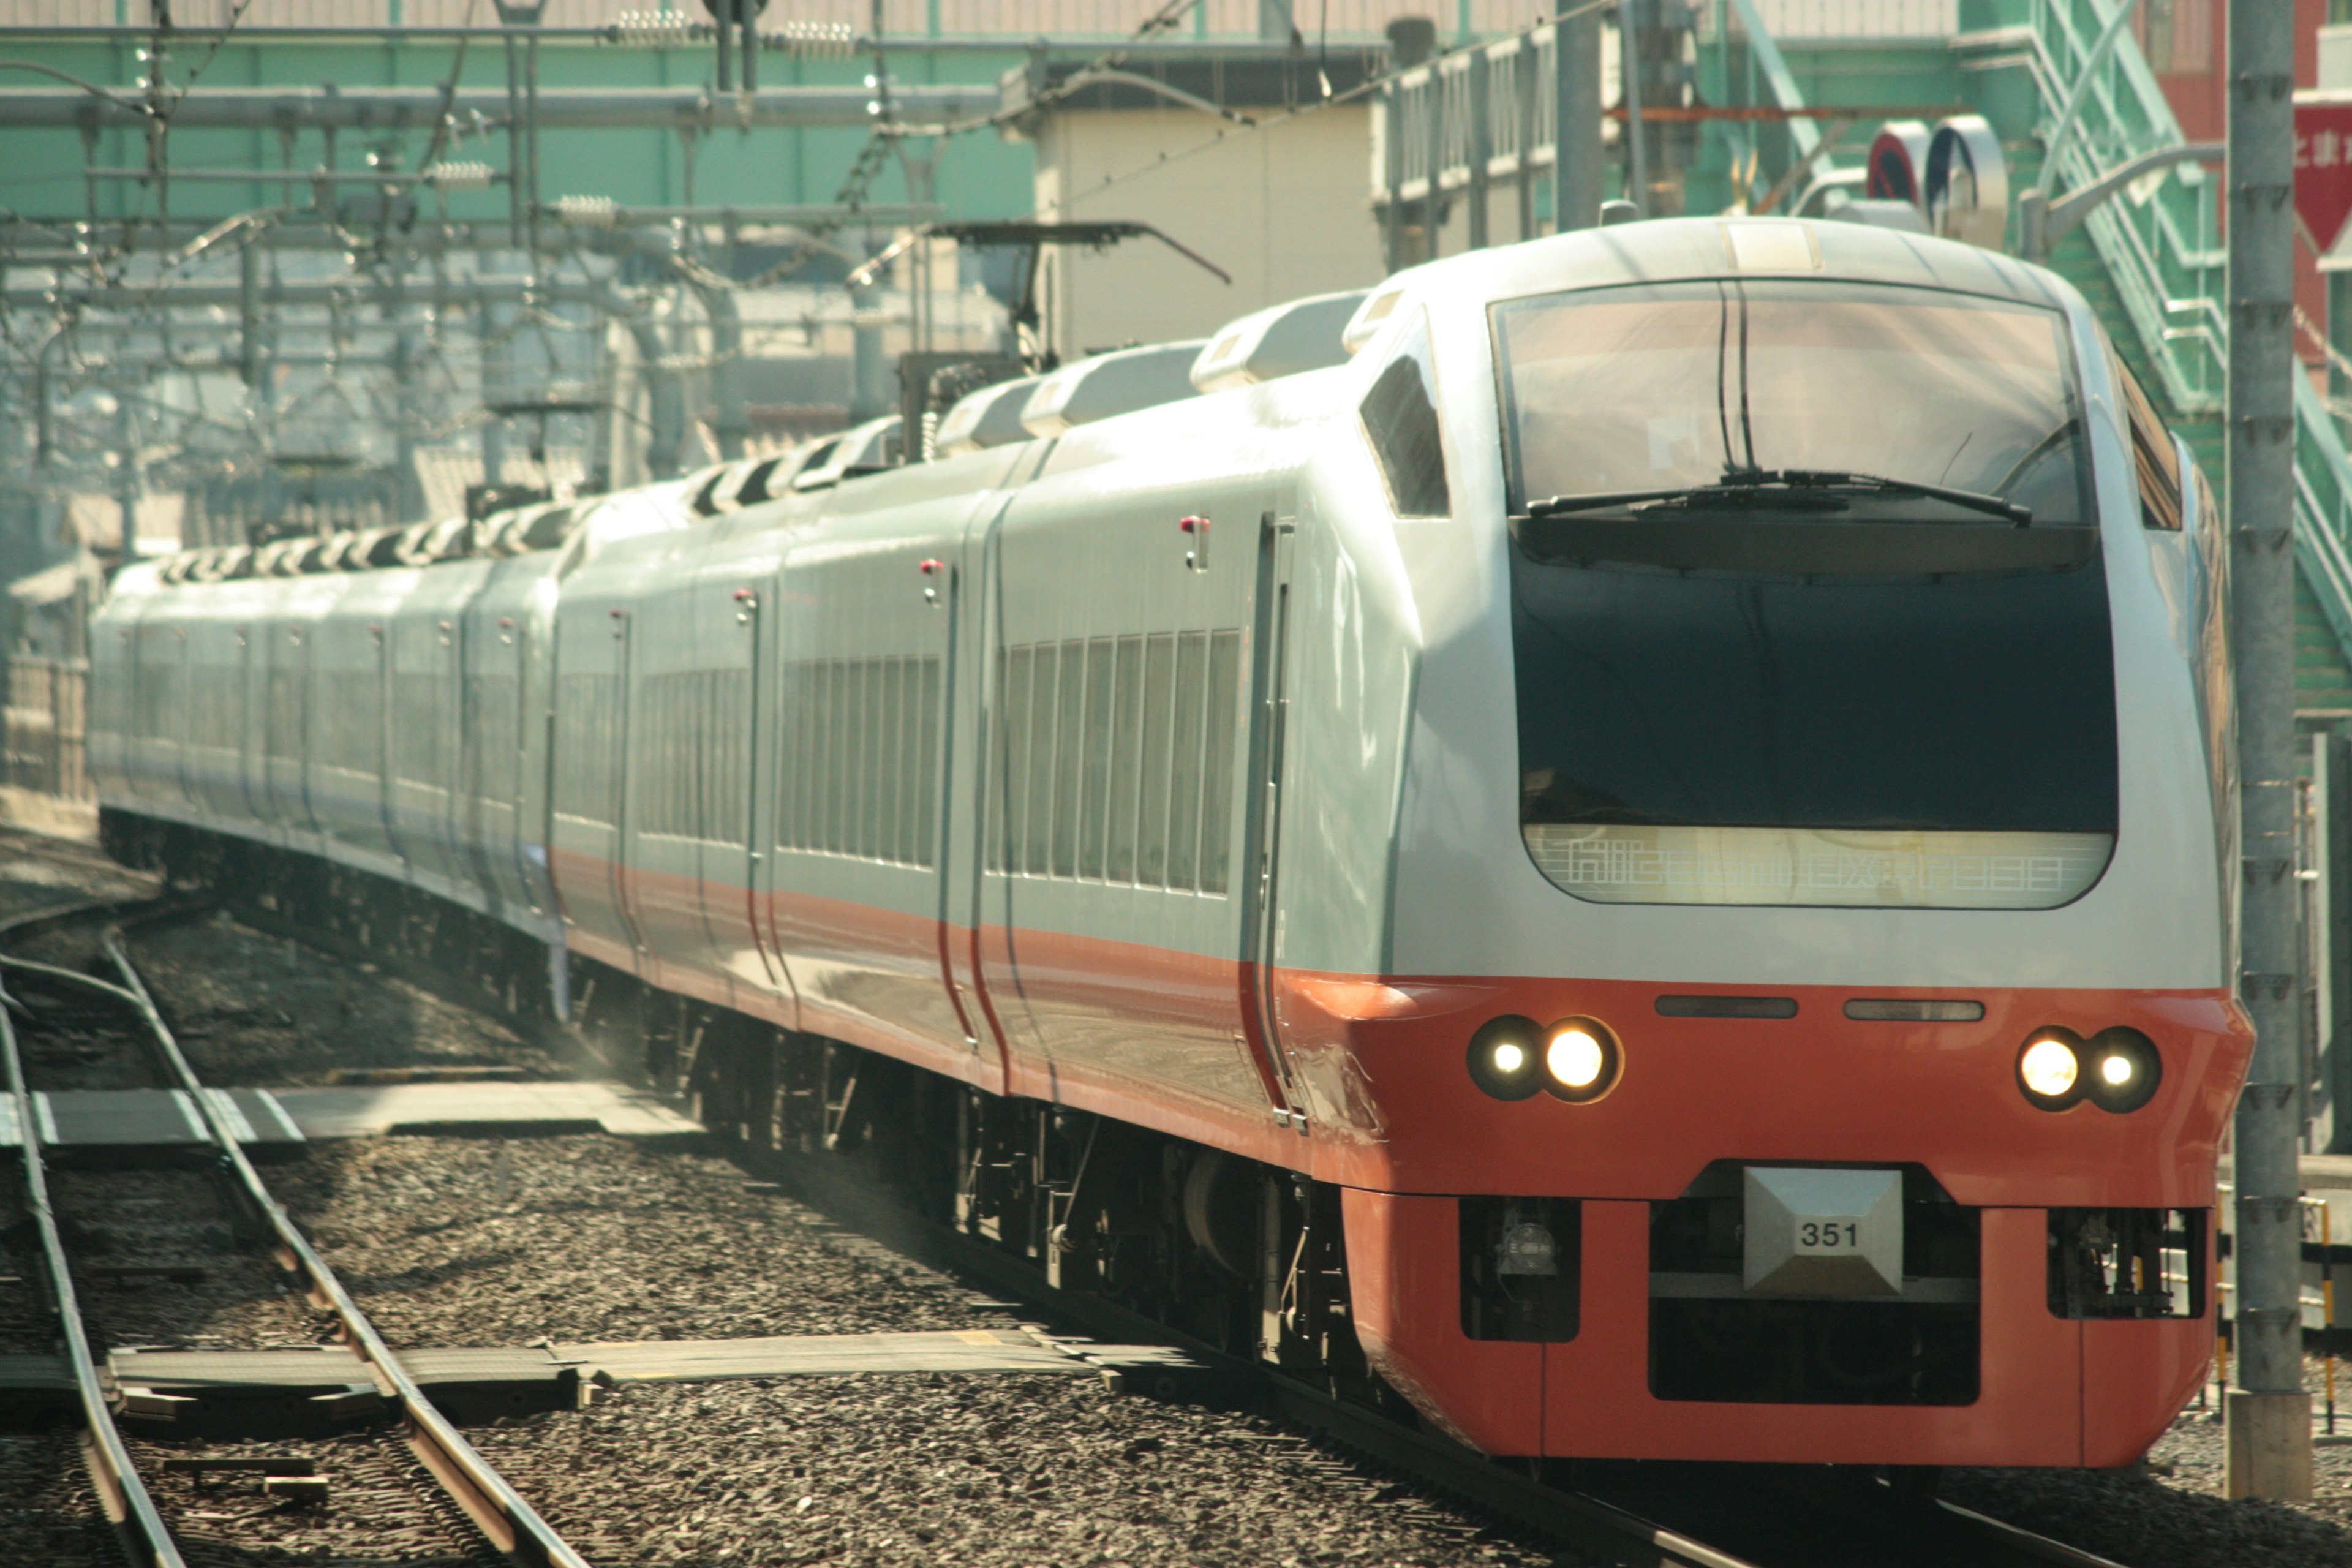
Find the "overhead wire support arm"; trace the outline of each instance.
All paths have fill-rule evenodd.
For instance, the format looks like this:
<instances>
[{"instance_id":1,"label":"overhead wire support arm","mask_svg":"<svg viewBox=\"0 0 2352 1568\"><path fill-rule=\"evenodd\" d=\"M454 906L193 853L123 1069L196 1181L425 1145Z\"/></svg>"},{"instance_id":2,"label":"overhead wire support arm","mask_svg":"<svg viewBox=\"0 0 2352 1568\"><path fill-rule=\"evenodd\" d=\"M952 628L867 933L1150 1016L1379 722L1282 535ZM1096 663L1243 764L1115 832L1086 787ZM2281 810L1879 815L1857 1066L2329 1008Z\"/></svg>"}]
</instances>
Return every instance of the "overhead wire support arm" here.
<instances>
[{"instance_id":1,"label":"overhead wire support arm","mask_svg":"<svg viewBox=\"0 0 2352 1568\"><path fill-rule=\"evenodd\" d=\"M2053 202L2042 188L2026 193L2020 202L2020 252L2028 259L2044 263L2056 244L2102 203L2148 174L2183 162L2221 162L2228 150L2225 142L2199 142L2158 148L2121 163L2091 183Z\"/></svg>"}]
</instances>

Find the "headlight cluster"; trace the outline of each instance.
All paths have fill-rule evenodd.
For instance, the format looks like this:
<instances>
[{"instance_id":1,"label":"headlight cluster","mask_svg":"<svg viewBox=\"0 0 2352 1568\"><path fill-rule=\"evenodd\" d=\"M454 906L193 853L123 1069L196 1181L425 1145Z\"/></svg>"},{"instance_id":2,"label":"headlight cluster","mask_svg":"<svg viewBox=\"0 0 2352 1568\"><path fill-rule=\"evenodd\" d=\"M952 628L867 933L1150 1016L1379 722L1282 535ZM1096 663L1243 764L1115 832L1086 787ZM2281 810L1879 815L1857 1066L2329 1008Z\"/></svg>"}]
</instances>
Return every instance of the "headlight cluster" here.
<instances>
[{"instance_id":1,"label":"headlight cluster","mask_svg":"<svg viewBox=\"0 0 2352 1568\"><path fill-rule=\"evenodd\" d=\"M2159 1087L2162 1067L2160 1054L2147 1035L2126 1026L2116 1026L2100 1031L2086 1042L2072 1031L2055 1026L2034 1031L2021 1049L2017 1063L2018 1083L2028 1100L2044 1110L2062 1111L2086 1099L2103 1109L2118 1113L2135 1110L2148 1103Z\"/></svg>"},{"instance_id":2,"label":"headlight cluster","mask_svg":"<svg viewBox=\"0 0 2352 1568\"><path fill-rule=\"evenodd\" d=\"M1469 1072L1480 1089L1503 1100L1523 1100L1541 1090L1570 1103L1590 1103L1608 1094L1622 1075L1622 1052L1614 1034L1596 1019L1569 1016L1546 1027L1523 1016L1507 1015L1491 1019L1473 1035L1468 1050Z\"/></svg>"}]
</instances>

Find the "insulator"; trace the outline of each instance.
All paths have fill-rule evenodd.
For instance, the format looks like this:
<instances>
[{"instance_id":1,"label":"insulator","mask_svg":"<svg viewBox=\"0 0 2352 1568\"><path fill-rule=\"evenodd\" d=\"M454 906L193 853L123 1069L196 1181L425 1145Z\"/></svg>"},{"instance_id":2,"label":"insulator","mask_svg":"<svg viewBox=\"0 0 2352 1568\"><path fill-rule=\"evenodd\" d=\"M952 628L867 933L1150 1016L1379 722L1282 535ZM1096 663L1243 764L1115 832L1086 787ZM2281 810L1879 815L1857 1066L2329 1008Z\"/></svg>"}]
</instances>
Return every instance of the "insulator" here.
<instances>
[{"instance_id":1,"label":"insulator","mask_svg":"<svg viewBox=\"0 0 2352 1568\"><path fill-rule=\"evenodd\" d=\"M787 53L808 58L848 58L854 51L856 31L847 24L792 21L760 35L762 47L769 51Z\"/></svg>"},{"instance_id":2,"label":"insulator","mask_svg":"<svg viewBox=\"0 0 2352 1568\"><path fill-rule=\"evenodd\" d=\"M580 226L612 226L617 222L617 205L611 196L584 195L560 195L554 204L555 216L564 224Z\"/></svg>"},{"instance_id":3,"label":"insulator","mask_svg":"<svg viewBox=\"0 0 2352 1568\"><path fill-rule=\"evenodd\" d=\"M618 15L608 34L612 40L626 47L682 47L705 35L708 29L681 12L625 11Z\"/></svg>"},{"instance_id":4,"label":"insulator","mask_svg":"<svg viewBox=\"0 0 2352 1568\"><path fill-rule=\"evenodd\" d=\"M474 161L444 162L435 163L425 174L435 186L444 189L483 189L490 185L495 173L488 163Z\"/></svg>"}]
</instances>

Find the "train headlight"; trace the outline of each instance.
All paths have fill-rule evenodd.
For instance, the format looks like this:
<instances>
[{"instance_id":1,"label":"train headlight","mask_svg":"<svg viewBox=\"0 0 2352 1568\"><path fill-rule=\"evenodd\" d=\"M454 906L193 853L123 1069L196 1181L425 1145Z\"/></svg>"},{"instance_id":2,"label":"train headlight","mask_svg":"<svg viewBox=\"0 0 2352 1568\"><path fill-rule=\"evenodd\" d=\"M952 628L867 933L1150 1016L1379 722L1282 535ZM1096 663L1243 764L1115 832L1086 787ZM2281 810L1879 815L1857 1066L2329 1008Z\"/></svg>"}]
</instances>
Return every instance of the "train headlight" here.
<instances>
[{"instance_id":1,"label":"train headlight","mask_svg":"<svg viewBox=\"0 0 2352 1568\"><path fill-rule=\"evenodd\" d=\"M2084 1062L2077 1040L2066 1031L2051 1029L2038 1031L2021 1051L2016 1072L2021 1086L2029 1100L2042 1109L2055 1110L2066 1109L2080 1100L2085 1089Z\"/></svg>"},{"instance_id":2,"label":"train headlight","mask_svg":"<svg viewBox=\"0 0 2352 1568\"><path fill-rule=\"evenodd\" d=\"M1560 1030L1549 1041L1546 1051L1546 1067L1552 1079L1565 1087L1580 1091L1589 1089L1600 1078L1605 1067L1605 1056L1599 1042L1589 1030L1570 1027Z\"/></svg>"},{"instance_id":3,"label":"train headlight","mask_svg":"<svg viewBox=\"0 0 2352 1568\"><path fill-rule=\"evenodd\" d=\"M2084 1054L2091 1065L2088 1094L2095 1102L2109 1111L2126 1112L2139 1109L2152 1099L2161 1079L2161 1058L2152 1040L2138 1030L2117 1026L2102 1031L2089 1041Z\"/></svg>"},{"instance_id":4,"label":"train headlight","mask_svg":"<svg viewBox=\"0 0 2352 1568\"><path fill-rule=\"evenodd\" d=\"M1614 1088L1622 1072L1622 1051L1614 1035L1604 1025L1587 1017L1571 1017L1556 1023L1544 1032L1544 1088L1556 1098L1573 1103L1588 1103L1602 1097Z\"/></svg>"},{"instance_id":5,"label":"train headlight","mask_svg":"<svg viewBox=\"0 0 2352 1568\"><path fill-rule=\"evenodd\" d=\"M1541 1045L1541 1029L1531 1018L1512 1015L1491 1019L1475 1033L1469 1046L1468 1065L1471 1077L1483 1091L1501 1100L1522 1100L1534 1095L1544 1084L1538 1060Z\"/></svg>"}]
</instances>

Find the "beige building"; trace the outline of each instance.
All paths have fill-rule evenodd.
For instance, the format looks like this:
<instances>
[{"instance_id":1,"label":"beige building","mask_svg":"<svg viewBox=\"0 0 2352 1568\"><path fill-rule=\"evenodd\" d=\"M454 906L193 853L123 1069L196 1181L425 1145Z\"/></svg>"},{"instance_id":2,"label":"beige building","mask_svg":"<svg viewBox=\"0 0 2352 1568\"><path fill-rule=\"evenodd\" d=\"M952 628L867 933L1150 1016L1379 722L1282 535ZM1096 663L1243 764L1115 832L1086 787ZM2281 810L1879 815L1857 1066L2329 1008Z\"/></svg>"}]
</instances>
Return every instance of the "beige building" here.
<instances>
[{"instance_id":1,"label":"beige building","mask_svg":"<svg viewBox=\"0 0 2352 1568\"><path fill-rule=\"evenodd\" d=\"M1384 57L1361 49L1317 54L1253 48L1131 63L1125 69L1252 120L1249 125L1121 79L1057 97L1050 81L1041 96L1047 106L1020 121L1018 131L1035 142L1035 216L1043 222L1133 220L1151 225L1232 275L1230 285L1169 247L1142 238L1101 251L1049 247L1039 265L1039 314L1048 344L1065 356L1127 344L1206 336L1224 322L1264 306L1300 296L1371 285L1384 275L1381 230L1367 194L1370 112L1361 100L1324 107L1320 76L1328 76L1335 94L1355 87ZM1008 99L1026 89L1008 83Z\"/></svg>"}]
</instances>

